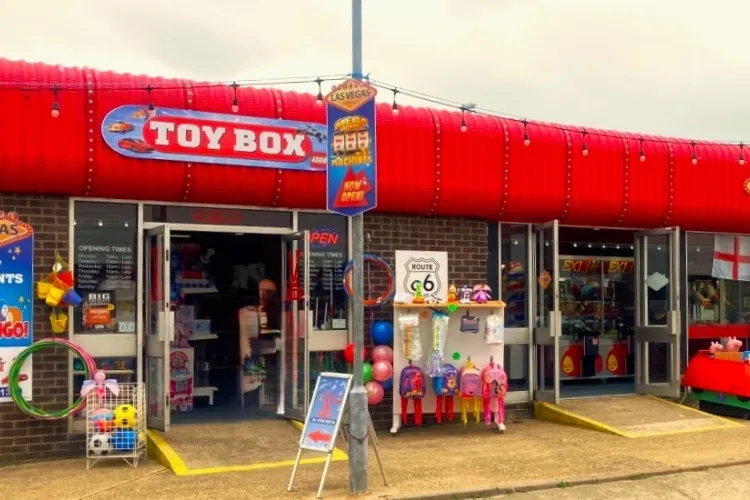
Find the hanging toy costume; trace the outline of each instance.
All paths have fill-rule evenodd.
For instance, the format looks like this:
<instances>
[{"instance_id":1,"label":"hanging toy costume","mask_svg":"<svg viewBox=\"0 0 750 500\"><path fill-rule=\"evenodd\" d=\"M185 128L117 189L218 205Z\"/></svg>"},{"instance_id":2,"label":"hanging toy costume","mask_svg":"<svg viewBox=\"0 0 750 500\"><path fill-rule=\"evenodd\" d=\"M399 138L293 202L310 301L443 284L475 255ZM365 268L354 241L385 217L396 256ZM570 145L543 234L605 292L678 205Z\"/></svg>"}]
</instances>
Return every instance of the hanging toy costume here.
<instances>
[{"instance_id":1,"label":"hanging toy costume","mask_svg":"<svg viewBox=\"0 0 750 500\"><path fill-rule=\"evenodd\" d=\"M454 422L454 397L457 393L459 389L459 371L451 364L444 364L442 370L441 376L433 378L433 386L436 396L435 418L437 423L442 423L443 407L444 405L447 417L450 422Z\"/></svg>"},{"instance_id":2,"label":"hanging toy costume","mask_svg":"<svg viewBox=\"0 0 750 500\"><path fill-rule=\"evenodd\" d=\"M461 370L460 374L459 391L462 403L461 405L462 421L466 426L468 423L467 411L469 406L473 404L473 410L476 423L480 423L480 416L479 403L481 396L481 375L479 369L475 366L469 357L466 364Z\"/></svg>"},{"instance_id":3,"label":"hanging toy costume","mask_svg":"<svg viewBox=\"0 0 750 500\"><path fill-rule=\"evenodd\" d=\"M489 426L493 423L492 414L492 400L495 400L497 405L494 421L499 431L503 432L505 429L504 421L505 417L505 410L504 399L507 392L507 375L501 366L495 362L491 356L490 362L482 371L481 375L482 383L482 395L485 424Z\"/></svg>"}]
</instances>

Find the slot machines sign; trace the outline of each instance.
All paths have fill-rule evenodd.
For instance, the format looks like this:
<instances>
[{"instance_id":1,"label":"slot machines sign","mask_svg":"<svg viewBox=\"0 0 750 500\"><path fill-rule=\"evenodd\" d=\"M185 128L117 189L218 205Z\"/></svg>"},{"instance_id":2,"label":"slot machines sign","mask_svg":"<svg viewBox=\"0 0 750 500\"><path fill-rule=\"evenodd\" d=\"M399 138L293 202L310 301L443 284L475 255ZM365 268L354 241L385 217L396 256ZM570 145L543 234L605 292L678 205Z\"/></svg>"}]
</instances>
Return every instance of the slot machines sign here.
<instances>
[{"instance_id":1,"label":"slot machines sign","mask_svg":"<svg viewBox=\"0 0 750 500\"><path fill-rule=\"evenodd\" d=\"M327 207L330 211L347 216L355 216L375 208L377 204L376 133L376 118L375 97L378 91L368 83L355 79L349 79L334 87L326 97L328 150L327 185Z\"/></svg>"}]
</instances>

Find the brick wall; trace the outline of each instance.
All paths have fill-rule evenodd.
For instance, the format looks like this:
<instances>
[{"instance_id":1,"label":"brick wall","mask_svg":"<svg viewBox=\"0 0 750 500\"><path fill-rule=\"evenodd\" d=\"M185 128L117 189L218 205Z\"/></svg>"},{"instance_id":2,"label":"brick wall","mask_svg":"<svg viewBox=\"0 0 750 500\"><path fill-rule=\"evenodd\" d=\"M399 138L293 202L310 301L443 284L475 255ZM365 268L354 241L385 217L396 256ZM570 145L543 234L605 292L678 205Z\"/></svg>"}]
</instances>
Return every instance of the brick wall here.
<instances>
[{"instance_id":1,"label":"brick wall","mask_svg":"<svg viewBox=\"0 0 750 500\"><path fill-rule=\"evenodd\" d=\"M391 266L395 266L395 250L448 251L449 275L452 281L460 283L476 283L487 280L487 257L488 251L486 222L462 218L442 218L409 216L382 214L368 214L364 216L365 252L375 254L386 260ZM386 397L382 403L371 408L372 420L378 429L390 429L392 414L392 391L386 391ZM391 306L365 313L365 346L371 346L370 331L372 320L384 320L392 323L393 317ZM371 296L387 286L385 274L372 273L373 292ZM369 289L370 284L369 277L364 286ZM430 416L425 416L425 423L431 422Z\"/></svg>"},{"instance_id":2,"label":"brick wall","mask_svg":"<svg viewBox=\"0 0 750 500\"><path fill-rule=\"evenodd\" d=\"M38 420L28 417L17 409L13 403L0 403L0 464L55 458L77 454L83 446L83 439L67 435L67 420L51 421ZM21 218L31 224L35 231L35 260L34 264L35 282L50 272L57 251L64 257L68 254L69 230L68 199L63 197L17 195L0 193L0 210L18 212ZM33 405L43 409L59 409L67 406L68 390L67 351L62 349L44 351L33 356ZM52 337L48 318L50 310L42 301L34 300L33 332L35 340Z\"/></svg>"}]
</instances>

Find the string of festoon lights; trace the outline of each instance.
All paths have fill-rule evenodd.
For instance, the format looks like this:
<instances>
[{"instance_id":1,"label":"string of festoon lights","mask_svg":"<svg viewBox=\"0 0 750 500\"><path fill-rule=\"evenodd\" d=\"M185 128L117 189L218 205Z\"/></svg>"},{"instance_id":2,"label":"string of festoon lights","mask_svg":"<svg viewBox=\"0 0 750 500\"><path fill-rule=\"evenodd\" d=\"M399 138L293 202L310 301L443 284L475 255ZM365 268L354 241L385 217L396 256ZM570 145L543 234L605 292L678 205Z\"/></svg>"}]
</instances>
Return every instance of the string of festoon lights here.
<instances>
[{"instance_id":1,"label":"string of festoon lights","mask_svg":"<svg viewBox=\"0 0 750 500\"><path fill-rule=\"evenodd\" d=\"M533 121L506 113L498 112L472 104L464 104L366 77L372 86L392 92L392 101L391 108L394 115L399 114L398 94L440 106L456 109L461 112L460 130L466 133L469 129L466 117L471 114L497 118L518 123L523 126L523 144L529 148L532 144L529 126L538 123L543 127L581 136L581 152L584 157L589 155L588 137L595 136L622 140L623 136L619 133L598 130L591 131L584 127L578 127ZM231 88L234 93L230 111L237 114L241 109L237 92L239 88L308 84L317 85L316 104L322 107L324 98L322 84L326 82L344 80L352 74L333 74L313 77L293 77L196 83L190 85L191 89L212 88L222 89ZM61 92L94 92L90 86L79 84L53 83L49 84L20 84L16 82L0 82L0 92L10 90L51 92L53 100L51 107L51 117L58 118L61 112L59 97ZM167 83L163 85L134 86L130 85L97 85L96 92L142 91L147 99L148 113L153 114L156 108L152 100L153 92L168 90L184 90L184 83ZM668 145L676 141L649 136L645 138L641 134L638 138L639 148L639 160L643 163L647 161L647 147L649 143ZM703 145L715 146L720 143L709 141L698 142L690 139L689 143L692 155L691 163L696 166L699 162L696 146ZM746 164L745 145L744 141L724 141L720 144L739 146L738 164L742 166Z\"/></svg>"}]
</instances>

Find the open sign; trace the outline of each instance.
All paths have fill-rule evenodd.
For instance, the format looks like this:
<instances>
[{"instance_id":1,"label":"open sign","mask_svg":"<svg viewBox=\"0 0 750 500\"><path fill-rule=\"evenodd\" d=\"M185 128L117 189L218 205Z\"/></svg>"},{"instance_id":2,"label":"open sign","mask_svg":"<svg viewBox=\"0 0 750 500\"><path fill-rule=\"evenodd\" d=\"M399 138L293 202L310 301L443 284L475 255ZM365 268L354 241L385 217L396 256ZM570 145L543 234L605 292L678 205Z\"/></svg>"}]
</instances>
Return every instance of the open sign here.
<instances>
[{"instance_id":1,"label":"open sign","mask_svg":"<svg viewBox=\"0 0 750 500\"><path fill-rule=\"evenodd\" d=\"M320 229L316 229L310 232L309 239L310 245L316 247L325 247L338 244L340 236L339 233L331 229L326 229L322 228Z\"/></svg>"}]
</instances>

